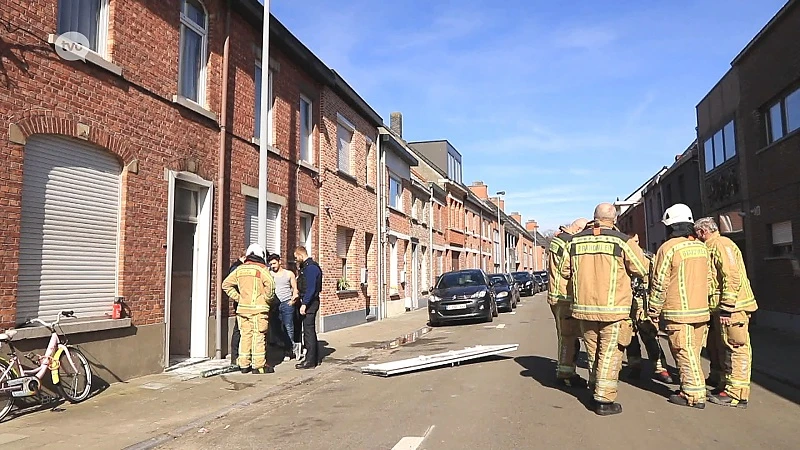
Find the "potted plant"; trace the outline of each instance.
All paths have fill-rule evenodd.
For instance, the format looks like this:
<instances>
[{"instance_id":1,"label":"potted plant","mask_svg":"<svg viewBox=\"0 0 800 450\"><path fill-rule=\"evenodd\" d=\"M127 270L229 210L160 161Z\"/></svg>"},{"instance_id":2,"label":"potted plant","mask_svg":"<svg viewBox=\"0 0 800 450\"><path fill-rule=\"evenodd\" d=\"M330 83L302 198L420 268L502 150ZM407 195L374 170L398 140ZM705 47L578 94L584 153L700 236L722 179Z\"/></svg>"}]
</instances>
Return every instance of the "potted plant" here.
<instances>
[{"instance_id":1,"label":"potted plant","mask_svg":"<svg viewBox=\"0 0 800 450\"><path fill-rule=\"evenodd\" d=\"M344 291L349 290L350 286L349 281L345 278L340 278L337 282L337 290L340 291Z\"/></svg>"}]
</instances>

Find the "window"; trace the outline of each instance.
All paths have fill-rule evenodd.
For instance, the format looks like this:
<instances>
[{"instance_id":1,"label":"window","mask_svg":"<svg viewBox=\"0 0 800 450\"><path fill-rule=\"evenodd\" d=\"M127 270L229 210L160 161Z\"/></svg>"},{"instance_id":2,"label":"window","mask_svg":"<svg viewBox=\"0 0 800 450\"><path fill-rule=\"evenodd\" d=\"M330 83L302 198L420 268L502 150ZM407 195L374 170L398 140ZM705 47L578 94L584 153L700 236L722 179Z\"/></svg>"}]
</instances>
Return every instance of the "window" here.
<instances>
[{"instance_id":1,"label":"window","mask_svg":"<svg viewBox=\"0 0 800 450\"><path fill-rule=\"evenodd\" d=\"M412 202L411 215L413 219L415 219L419 220L419 201L417 197L412 192Z\"/></svg>"},{"instance_id":2,"label":"window","mask_svg":"<svg viewBox=\"0 0 800 450\"><path fill-rule=\"evenodd\" d=\"M268 202L267 207L266 234L267 253L280 253L280 246L281 242L280 237L280 217L281 205ZM245 231L244 235L245 239L245 247L258 242L259 223L258 210L258 198L245 196Z\"/></svg>"},{"instance_id":3,"label":"window","mask_svg":"<svg viewBox=\"0 0 800 450\"><path fill-rule=\"evenodd\" d=\"M389 195L389 205L394 208L400 211L404 210L403 209L402 200L402 183L397 178L390 176L390 181L389 186L390 190Z\"/></svg>"},{"instance_id":4,"label":"window","mask_svg":"<svg viewBox=\"0 0 800 450\"><path fill-rule=\"evenodd\" d=\"M799 128L800 128L800 88L788 96L786 97L785 104L786 119L787 133L790 133Z\"/></svg>"},{"instance_id":5,"label":"window","mask_svg":"<svg viewBox=\"0 0 800 450\"><path fill-rule=\"evenodd\" d=\"M669 184L665 186L665 192L664 196L665 200L665 204L669 206L673 205L672 186L673 185Z\"/></svg>"},{"instance_id":6,"label":"window","mask_svg":"<svg viewBox=\"0 0 800 450\"><path fill-rule=\"evenodd\" d=\"M312 162L313 142L313 129L312 102L304 96L300 96L300 160L310 163Z\"/></svg>"},{"instance_id":7,"label":"window","mask_svg":"<svg viewBox=\"0 0 800 450\"><path fill-rule=\"evenodd\" d=\"M342 116L338 114L337 139L337 164L338 170L347 174L351 174L351 162L352 142L355 130L354 126Z\"/></svg>"},{"instance_id":8,"label":"window","mask_svg":"<svg viewBox=\"0 0 800 450\"><path fill-rule=\"evenodd\" d=\"M770 107L767 114L767 136L769 144L782 138L786 135L800 128L800 89L796 89L785 97Z\"/></svg>"},{"instance_id":9,"label":"window","mask_svg":"<svg viewBox=\"0 0 800 450\"><path fill-rule=\"evenodd\" d=\"M337 225L336 234L337 255L341 261L341 273L340 278L343 279L348 280L349 270L348 259L348 255L353 234L353 230L343 227L338 227Z\"/></svg>"},{"instance_id":10,"label":"window","mask_svg":"<svg viewBox=\"0 0 800 450\"><path fill-rule=\"evenodd\" d=\"M307 215L300 215L299 245L304 247L307 251L310 256L312 253L312 234L313 216Z\"/></svg>"},{"instance_id":11,"label":"window","mask_svg":"<svg viewBox=\"0 0 800 450\"><path fill-rule=\"evenodd\" d=\"M791 255L793 251L793 238L791 221L784 221L786 222L775 223L771 225L772 243L772 256L782 256Z\"/></svg>"},{"instance_id":12,"label":"window","mask_svg":"<svg viewBox=\"0 0 800 450\"><path fill-rule=\"evenodd\" d=\"M205 8L198 0L182 0L180 17L181 23L180 48L179 91L180 95L201 105L205 102L205 78L207 54L208 23Z\"/></svg>"},{"instance_id":13,"label":"window","mask_svg":"<svg viewBox=\"0 0 800 450\"><path fill-rule=\"evenodd\" d=\"M677 184L678 182L678 191L679 201L681 202L685 202L689 199L686 198L685 190L685 186L684 175L680 175L679 174ZM632 225L632 217L628 219L631 223L631 227Z\"/></svg>"},{"instance_id":14,"label":"window","mask_svg":"<svg viewBox=\"0 0 800 450\"><path fill-rule=\"evenodd\" d=\"M58 5L57 31L59 35L69 32L78 32L88 39L91 50L105 57L107 48L108 20L108 0L59 0Z\"/></svg>"},{"instance_id":15,"label":"window","mask_svg":"<svg viewBox=\"0 0 800 450\"><path fill-rule=\"evenodd\" d=\"M396 294L399 292L398 279L398 257L397 238L393 236L389 236L390 250L390 280L389 282L390 294Z\"/></svg>"},{"instance_id":16,"label":"window","mask_svg":"<svg viewBox=\"0 0 800 450\"><path fill-rule=\"evenodd\" d=\"M374 171L375 164L374 143L371 138L366 138L366 161L365 168L366 172L365 175L366 184L370 186L375 186L375 174L374 176L375 170Z\"/></svg>"},{"instance_id":17,"label":"window","mask_svg":"<svg viewBox=\"0 0 800 450\"><path fill-rule=\"evenodd\" d=\"M719 130L710 138L704 142L705 171L708 172L721 165L726 161L732 159L736 154L736 143L734 125L733 121L729 121L723 128Z\"/></svg>"},{"instance_id":18,"label":"window","mask_svg":"<svg viewBox=\"0 0 800 450\"><path fill-rule=\"evenodd\" d=\"M459 183L463 182L462 181L461 172L461 161L456 158L453 154L448 153L448 178Z\"/></svg>"}]
</instances>

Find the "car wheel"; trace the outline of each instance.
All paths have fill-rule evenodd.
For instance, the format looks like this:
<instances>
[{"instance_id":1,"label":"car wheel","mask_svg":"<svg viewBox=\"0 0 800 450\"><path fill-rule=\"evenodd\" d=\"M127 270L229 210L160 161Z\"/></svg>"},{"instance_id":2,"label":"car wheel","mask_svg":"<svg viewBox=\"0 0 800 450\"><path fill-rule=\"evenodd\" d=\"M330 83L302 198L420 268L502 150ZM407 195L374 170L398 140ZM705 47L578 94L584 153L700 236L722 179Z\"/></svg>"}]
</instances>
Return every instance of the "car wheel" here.
<instances>
[{"instance_id":1,"label":"car wheel","mask_svg":"<svg viewBox=\"0 0 800 450\"><path fill-rule=\"evenodd\" d=\"M492 315L492 317L498 317L499 315L499 309L496 302L493 303L494 307Z\"/></svg>"},{"instance_id":2,"label":"car wheel","mask_svg":"<svg viewBox=\"0 0 800 450\"><path fill-rule=\"evenodd\" d=\"M491 304L488 304L489 308L487 310L487 315L484 319L484 322L489 323L493 322L494 315L493 315L492 311Z\"/></svg>"}]
</instances>

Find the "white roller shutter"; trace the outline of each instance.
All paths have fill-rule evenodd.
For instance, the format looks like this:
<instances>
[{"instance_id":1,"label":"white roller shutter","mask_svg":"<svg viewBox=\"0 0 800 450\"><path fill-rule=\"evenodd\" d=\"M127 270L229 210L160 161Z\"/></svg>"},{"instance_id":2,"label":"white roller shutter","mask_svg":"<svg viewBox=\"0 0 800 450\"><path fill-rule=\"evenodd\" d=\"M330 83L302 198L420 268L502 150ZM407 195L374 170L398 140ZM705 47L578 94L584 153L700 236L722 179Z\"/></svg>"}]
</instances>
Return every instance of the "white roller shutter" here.
<instances>
[{"instance_id":1,"label":"white roller shutter","mask_svg":"<svg viewBox=\"0 0 800 450\"><path fill-rule=\"evenodd\" d=\"M245 217L244 221L245 229L245 243L244 247L246 248L250 245L258 242L258 199L250 196L245 196Z\"/></svg>"},{"instance_id":2,"label":"white roller shutter","mask_svg":"<svg viewBox=\"0 0 800 450\"><path fill-rule=\"evenodd\" d=\"M22 206L17 311L17 321L38 317L52 319L59 310L74 310L79 317L96 317L111 313L116 290L120 165L112 154L78 140L49 135L37 135L28 140L24 153Z\"/></svg>"},{"instance_id":3,"label":"white roller shutter","mask_svg":"<svg viewBox=\"0 0 800 450\"><path fill-rule=\"evenodd\" d=\"M280 254L280 205L268 202L267 209L266 232L266 251L270 253L276 253ZM258 199L254 197L245 196L245 247L258 242L258 229L259 225L258 214Z\"/></svg>"},{"instance_id":4,"label":"white roller shutter","mask_svg":"<svg viewBox=\"0 0 800 450\"><path fill-rule=\"evenodd\" d=\"M772 224L772 239L773 245L792 244L793 240L791 221L787 221L783 222L777 223Z\"/></svg>"},{"instance_id":5,"label":"white roller shutter","mask_svg":"<svg viewBox=\"0 0 800 450\"><path fill-rule=\"evenodd\" d=\"M267 215L266 232L267 239L266 240L266 250L271 253L275 253L280 254L280 205L272 203L268 203Z\"/></svg>"}]
</instances>

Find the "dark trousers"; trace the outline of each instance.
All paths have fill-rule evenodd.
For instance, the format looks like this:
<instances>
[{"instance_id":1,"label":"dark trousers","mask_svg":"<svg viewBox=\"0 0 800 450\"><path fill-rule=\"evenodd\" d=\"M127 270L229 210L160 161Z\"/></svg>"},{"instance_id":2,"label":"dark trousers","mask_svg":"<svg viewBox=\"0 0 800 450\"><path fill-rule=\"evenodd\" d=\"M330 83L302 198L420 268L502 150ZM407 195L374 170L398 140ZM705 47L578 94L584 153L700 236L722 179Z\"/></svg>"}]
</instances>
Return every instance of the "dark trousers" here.
<instances>
[{"instance_id":1,"label":"dark trousers","mask_svg":"<svg viewBox=\"0 0 800 450\"><path fill-rule=\"evenodd\" d=\"M651 361L657 369L666 367L666 361L665 356L658 342L658 337L647 333L638 333L638 332L633 335L630 345L626 349L626 354L630 363L631 360L641 360L642 354L641 345L639 341L639 337L644 343L645 350L647 354L647 359Z\"/></svg>"},{"instance_id":2,"label":"dark trousers","mask_svg":"<svg viewBox=\"0 0 800 450\"><path fill-rule=\"evenodd\" d=\"M234 326L231 339L231 346L230 350L231 358L231 364L237 364L239 346L241 335L238 325L238 320L234 320Z\"/></svg>"},{"instance_id":3,"label":"dark trousers","mask_svg":"<svg viewBox=\"0 0 800 450\"><path fill-rule=\"evenodd\" d=\"M306 313L303 319L303 337L306 354L305 360L307 364L317 365L319 363L318 354L318 342L316 328L316 318L320 304L319 300L313 300L306 308Z\"/></svg>"}]
</instances>

